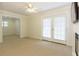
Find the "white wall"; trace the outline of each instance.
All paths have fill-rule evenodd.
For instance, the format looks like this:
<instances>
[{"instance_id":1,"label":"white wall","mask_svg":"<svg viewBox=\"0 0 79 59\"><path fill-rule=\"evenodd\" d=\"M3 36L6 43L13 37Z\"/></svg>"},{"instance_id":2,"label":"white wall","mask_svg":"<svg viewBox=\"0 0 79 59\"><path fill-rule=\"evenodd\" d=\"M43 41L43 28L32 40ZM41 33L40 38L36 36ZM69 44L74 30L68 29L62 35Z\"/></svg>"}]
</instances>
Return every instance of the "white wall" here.
<instances>
[{"instance_id":1,"label":"white wall","mask_svg":"<svg viewBox=\"0 0 79 59\"><path fill-rule=\"evenodd\" d=\"M75 26L74 30L75 28L75 32L79 33L79 22L73 25Z\"/></svg>"},{"instance_id":2,"label":"white wall","mask_svg":"<svg viewBox=\"0 0 79 59\"><path fill-rule=\"evenodd\" d=\"M71 6L69 4L68 6L58 7L60 8L53 9L46 11L35 14L34 14L30 16L29 15L28 26L28 37L37 38L38 39L42 39L42 28L43 30L42 26L42 22L43 18L51 16L52 18L56 15L59 15L61 14L64 15L62 14L66 15L67 19L67 29L66 36L67 34L66 39L66 44L70 46L72 45L72 41L73 35L72 36L73 30L72 29L73 25L72 27L71 16Z\"/></svg>"},{"instance_id":3,"label":"white wall","mask_svg":"<svg viewBox=\"0 0 79 59\"><path fill-rule=\"evenodd\" d=\"M0 42L2 40L1 36L2 38L2 28L1 24L2 20L1 17L4 16L8 16L13 17L20 18L20 36L21 38L26 37L27 37L27 23L28 17L24 15L22 15L15 13L6 11L0 10L0 30L1 28L0 33Z\"/></svg>"},{"instance_id":4,"label":"white wall","mask_svg":"<svg viewBox=\"0 0 79 59\"><path fill-rule=\"evenodd\" d=\"M0 14L0 42L1 44L3 42L2 31L2 26L1 25L2 25L1 21L2 23L2 18Z\"/></svg>"}]
</instances>

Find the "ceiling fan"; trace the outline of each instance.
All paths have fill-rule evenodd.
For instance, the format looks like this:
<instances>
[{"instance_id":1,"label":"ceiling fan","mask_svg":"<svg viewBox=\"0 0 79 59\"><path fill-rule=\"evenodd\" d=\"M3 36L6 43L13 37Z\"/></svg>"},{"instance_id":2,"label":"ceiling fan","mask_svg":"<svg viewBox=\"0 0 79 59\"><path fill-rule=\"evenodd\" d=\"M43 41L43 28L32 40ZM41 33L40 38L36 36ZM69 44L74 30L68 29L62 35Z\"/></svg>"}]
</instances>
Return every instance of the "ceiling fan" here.
<instances>
[{"instance_id":1,"label":"ceiling fan","mask_svg":"<svg viewBox=\"0 0 79 59\"><path fill-rule=\"evenodd\" d=\"M31 12L36 12L37 8L33 7L33 5L29 3L26 7L26 11Z\"/></svg>"},{"instance_id":2,"label":"ceiling fan","mask_svg":"<svg viewBox=\"0 0 79 59\"><path fill-rule=\"evenodd\" d=\"M25 8L25 12L34 13L38 12L37 11L37 7L36 9L31 3L25 3L25 5L18 5L18 7L23 8Z\"/></svg>"}]
</instances>

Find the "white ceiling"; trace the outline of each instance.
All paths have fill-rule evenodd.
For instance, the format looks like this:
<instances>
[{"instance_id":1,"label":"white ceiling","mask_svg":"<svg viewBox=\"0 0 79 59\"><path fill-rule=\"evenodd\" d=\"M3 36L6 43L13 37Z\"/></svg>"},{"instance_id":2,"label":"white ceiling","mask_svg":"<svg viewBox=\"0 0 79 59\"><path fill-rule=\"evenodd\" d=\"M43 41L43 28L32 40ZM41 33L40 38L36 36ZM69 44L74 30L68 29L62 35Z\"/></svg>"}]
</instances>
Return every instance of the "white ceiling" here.
<instances>
[{"instance_id":1,"label":"white ceiling","mask_svg":"<svg viewBox=\"0 0 79 59\"><path fill-rule=\"evenodd\" d=\"M28 15L28 13L24 11L27 10L25 9L26 3L27 2L0 2L0 9L9 11L14 12L21 14L22 14ZM59 7L65 5L70 4L67 2L31 2L31 3L34 7L38 9L39 13L41 11L49 10L50 9Z\"/></svg>"}]
</instances>

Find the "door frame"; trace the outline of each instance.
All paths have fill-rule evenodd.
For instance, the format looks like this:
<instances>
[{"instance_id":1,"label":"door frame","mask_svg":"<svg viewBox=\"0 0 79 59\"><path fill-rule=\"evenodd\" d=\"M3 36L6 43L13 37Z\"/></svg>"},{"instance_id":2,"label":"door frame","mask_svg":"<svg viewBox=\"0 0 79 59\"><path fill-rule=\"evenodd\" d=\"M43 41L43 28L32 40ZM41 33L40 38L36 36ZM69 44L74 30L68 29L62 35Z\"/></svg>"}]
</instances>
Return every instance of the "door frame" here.
<instances>
[{"instance_id":1,"label":"door frame","mask_svg":"<svg viewBox=\"0 0 79 59\"><path fill-rule=\"evenodd\" d=\"M66 44L66 37L67 37L67 34L65 33L65 40L54 39L54 34L52 34L52 36L51 36L53 38L53 40L60 43ZM56 17L62 16L65 17L67 19L67 16L63 14L60 14L60 15L54 15L54 18L53 19ZM51 26L52 26L52 29L51 29L52 30L52 33L54 31L54 23L53 23L54 21L52 20L52 25ZM66 28L65 28L65 32L67 31L67 25L65 25ZM66 20L66 23L67 23L67 20ZM53 29L53 30L52 29Z\"/></svg>"},{"instance_id":2,"label":"door frame","mask_svg":"<svg viewBox=\"0 0 79 59\"><path fill-rule=\"evenodd\" d=\"M51 33L51 38L44 37L42 36L42 40L45 40L46 39L47 41L53 41L53 42L57 42L57 43L66 44L67 43L67 33L65 35L66 35L65 37L66 37L65 40L58 40L58 39L54 39L53 34ZM49 18L50 17L52 19L51 22L53 22L53 18L52 17L57 17L57 16L65 16L66 18L67 19L67 14L66 13L58 13L58 14L54 14L50 16L46 16L42 18L44 20L44 18ZM53 32L53 28L52 27L53 27L53 23L51 23L51 30ZM66 25L66 31L67 31L67 25ZM66 20L66 23L67 23L67 20ZM42 26L42 28L44 27ZM42 22L42 23L44 23ZM42 31L43 32L43 30ZM43 25L43 24L42 25Z\"/></svg>"}]
</instances>

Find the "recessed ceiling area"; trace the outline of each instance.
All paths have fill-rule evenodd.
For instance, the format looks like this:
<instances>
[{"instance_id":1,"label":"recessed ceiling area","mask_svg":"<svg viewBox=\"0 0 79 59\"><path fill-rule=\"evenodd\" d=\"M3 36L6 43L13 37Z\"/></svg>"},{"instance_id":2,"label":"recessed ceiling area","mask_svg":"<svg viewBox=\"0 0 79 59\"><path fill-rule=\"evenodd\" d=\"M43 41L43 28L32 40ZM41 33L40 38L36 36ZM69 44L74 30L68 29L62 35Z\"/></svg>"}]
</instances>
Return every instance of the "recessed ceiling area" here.
<instances>
[{"instance_id":1,"label":"recessed ceiling area","mask_svg":"<svg viewBox=\"0 0 79 59\"><path fill-rule=\"evenodd\" d=\"M1 10L5 10L17 13L27 15L30 13L26 12L26 4L27 6L28 2L0 2L0 8ZM51 9L59 7L70 4L70 2L31 2L30 4L34 5L32 6L36 8L37 8L37 12L45 11Z\"/></svg>"}]
</instances>

